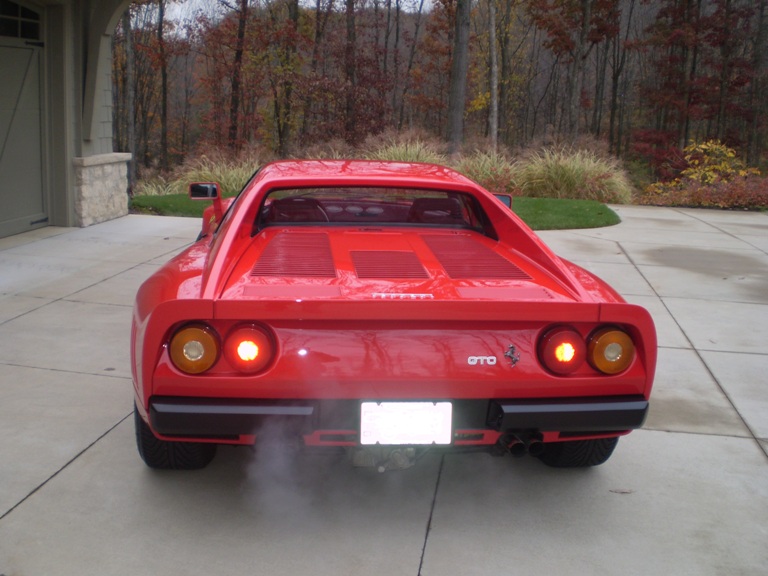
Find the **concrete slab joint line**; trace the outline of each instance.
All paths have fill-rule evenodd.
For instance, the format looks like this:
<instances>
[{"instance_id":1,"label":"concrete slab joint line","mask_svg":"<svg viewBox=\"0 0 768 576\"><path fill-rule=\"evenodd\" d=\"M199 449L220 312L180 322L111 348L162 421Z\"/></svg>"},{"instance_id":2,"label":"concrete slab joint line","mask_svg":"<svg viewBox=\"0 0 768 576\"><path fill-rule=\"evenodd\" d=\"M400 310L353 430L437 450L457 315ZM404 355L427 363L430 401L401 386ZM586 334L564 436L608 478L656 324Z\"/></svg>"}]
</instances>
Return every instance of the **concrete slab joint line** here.
<instances>
[{"instance_id":1,"label":"concrete slab joint line","mask_svg":"<svg viewBox=\"0 0 768 576\"><path fill-rule=\"evenodd\" d=\"M479 576L492 573L644 576L658 573L709 576L764 573L768 560L765 523L768 514L768 388L763 385L768 368L768 233L767 214L618 206L622 223L611 228L541 233L555 252L606 279L629 301L647 307L655 319L661 349L647 426L621 439L610 462L591 470L552 470L534 459L495 459L483 453L427 454L408 470L381 474L353 468L341 459L223 448L211 467L193 474L163 474L148 470L137 455L131 417L132 391L128 346L131 307L137 286L173 254L194 240L199 230L199 220L130 215L83 228L38 230L0 240L0 574L78 576L94 572L116 576L140 574L247 574L258 565L270 573L385 576L414 573L416 559L421 576Z\"/></svg>"}]
</instances>

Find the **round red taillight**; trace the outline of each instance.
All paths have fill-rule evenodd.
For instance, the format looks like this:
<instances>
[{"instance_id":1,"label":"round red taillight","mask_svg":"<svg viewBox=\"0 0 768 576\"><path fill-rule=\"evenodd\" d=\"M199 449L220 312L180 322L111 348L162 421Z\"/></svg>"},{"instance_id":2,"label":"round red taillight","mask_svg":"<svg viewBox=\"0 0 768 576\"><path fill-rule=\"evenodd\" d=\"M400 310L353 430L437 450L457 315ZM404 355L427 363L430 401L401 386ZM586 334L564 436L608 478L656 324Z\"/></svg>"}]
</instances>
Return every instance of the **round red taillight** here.
<instances>
[{"instance_id":1,"label":"round red taillight","mask_svg":"<svg viewBox=\"0 0 768 576\"><path fill-rule=\"evenodd\" d=\"M588 358L590 365L602 372L609 375L621 373L630 366L635 356L635 346L629 335L617 328L607 327L598 330L590 336L588 347Z\"/></svg>"},{"instance_id":2,"label":"round red taillight","mask_svg":"<svg viewBox=\"0 0 768 576\"><path fill-rule=\"evenodd\" d=\"M239 371L247 373L255 373L265 369L275 355L275 345L272 336L264 329L257 326L250 325L236 328L226 338L224 349L225 356L231 366Z\"/></svg>"},{"instance_id":3,"label":"round red taillight","mask_svg":"<svg viewBox=\"0 0 768 576\"><path fill-rule=\"evenodd\" d=\"M573 328L561 327L549 331L539 340L538 351L540 361L547 369L556 374L563 375L573 373L583 364L586 358L586 345L582 335Z\"/></svg>"},{"instance_id":4,"label":"round red taillight","mask_svg":"<svg viewBox=\"0 0 768 576\"><path fill-rule=\"evenodd\" d=\"M181 371L190 374L199 374L206 371L214 365L218 358L220 349L218 336L214 330L208 326L195 324L182 327L172 337L169 344L169 354L172 362Z\"/></svg>"}]
</instances>

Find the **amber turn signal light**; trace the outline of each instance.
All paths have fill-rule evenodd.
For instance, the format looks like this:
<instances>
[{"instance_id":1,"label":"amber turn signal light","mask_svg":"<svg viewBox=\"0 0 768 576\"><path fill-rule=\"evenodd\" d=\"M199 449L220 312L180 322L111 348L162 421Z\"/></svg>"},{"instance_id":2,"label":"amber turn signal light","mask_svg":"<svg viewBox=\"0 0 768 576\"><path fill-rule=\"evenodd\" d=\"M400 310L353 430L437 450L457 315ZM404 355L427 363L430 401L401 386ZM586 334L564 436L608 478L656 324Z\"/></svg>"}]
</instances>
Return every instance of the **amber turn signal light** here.
<instances>
[{"instance_id":1,"label":"amber turn signal light","mask_svg":"<svg viewBox=\"0 0 768 576\"><path fill-rule=\"evenodd\" d=\"M219 357L219 343L217 335L210 327L203 325L188 325L177 331L171 339L169 349L170 357L174 365L183 372L190 374L200 374L213 366Z\"/></svg>"},{"instance_id":2,"label":"amber turn signal light","mask_svg":"<svg viewBox=\"0 0 768 576\"><path fill-rule=\"evenodd\" d=\"M239 371L247 373L255 373L264 369L271 361L275 352L274 341L269 333L261 327L248 325L237 328L227 336L224 351L225 356L230 365Z\"/></svg>"},{"instance_id":3,"label":"amber turn signal light","mask_svg":"<svg viewBox=\"0 0 768 576\"><path fill-rule=\"evenodd\" d=\"M583 364L586 358L586 344L581 334L574 329L565 327L552 329L544 335L539 342L538 351L540 361L547 369L556 374L563 375L573 373Z\"/></svg>"},{"instance_id":4,"label":"amber turn signal light","mask_svg":"<svg viewBox=\"0 0 768 576\"><path fill-rule=\"evenodd\" d=\"M635 346L629 335L618 329L609 327L600 329L590 336L588 346L588 358L590 365L597 370L609 375L621 373L630 366L635 356Z\"/></svg>"}]
</instances>

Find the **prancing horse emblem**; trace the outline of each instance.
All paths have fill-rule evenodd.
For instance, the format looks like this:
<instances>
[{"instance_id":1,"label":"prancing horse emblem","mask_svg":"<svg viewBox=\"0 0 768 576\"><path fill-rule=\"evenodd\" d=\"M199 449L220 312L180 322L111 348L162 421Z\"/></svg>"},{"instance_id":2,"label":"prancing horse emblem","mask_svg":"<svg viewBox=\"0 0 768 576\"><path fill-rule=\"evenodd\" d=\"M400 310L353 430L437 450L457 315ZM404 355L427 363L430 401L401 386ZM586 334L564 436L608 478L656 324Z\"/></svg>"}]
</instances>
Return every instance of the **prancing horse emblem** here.
<instances>
[{"instance_id":1,"label":"prancing horse emblem","mask_svg":"<svg viewBox=\"0 0 768 576\"><path fill-rule=\"evenodd\" d=\"M519 362L520 358L519 354L516 349L515 345L510 344L507 350L504 354L505 357L509 359L512 367L515 367L518 362Z\"/></svg>"}]
</instances>

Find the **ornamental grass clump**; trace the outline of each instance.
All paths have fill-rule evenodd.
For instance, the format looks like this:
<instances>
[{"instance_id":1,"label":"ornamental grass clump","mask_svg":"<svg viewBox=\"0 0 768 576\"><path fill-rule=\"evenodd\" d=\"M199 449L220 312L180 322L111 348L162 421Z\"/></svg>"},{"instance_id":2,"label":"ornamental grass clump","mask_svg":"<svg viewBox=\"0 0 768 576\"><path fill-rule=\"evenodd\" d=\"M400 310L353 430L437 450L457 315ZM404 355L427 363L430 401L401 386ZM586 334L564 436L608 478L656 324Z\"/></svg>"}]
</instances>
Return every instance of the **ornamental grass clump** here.
<instances>
[{"instance_id":1,"label":"ornamental grass clump","mask_svg":"<svg viewBox=\"0 0 768 576\"><path fill-rule=\"evenodd\" d=\"M425 133L418 131L408 131L400 133L393 131L389 131L382 134L369 137L363 145L361 155L364 159L373 160L446 164L447 158L441 151L441 143Z\"/></svg>"},{"instance_id":2,"label":"ornamental grass clump","mask_svg":"<svg viewBox=\"0 0 768 576\"><path fill-rule=\"evenodd\" d=\"M627 203L631 201L633 189L628 176L618 160L599 156L591 151L562 148L560 149L547 149L532 154L520 162L520 168L517 174L517 183L523 196L534 197L581 199L587 199L610 203Z\"/></svg>"},{"instance_id":3,"label":"ornamental grass clump","mask_svg":"<svg viewBox=\"0 0 768 576\"><path fill-rule=\"evenodd\" d=\"M168 175L161 174L139 180L133 192L135 196L162 196L174 194L187 194L189 182L218 182L221 186L223 196L230 196L236 194L250 178L256 169L271 158L259 150L248 150L234 157L223 151L209 153L192 158L177 167Z\"/></svg>"},{"instance_id":4,"label":"ornamental grass clump","mask_svg":"<svg viewBox=\"0 0 768 576\"><path fill-rule=\"evenodd\" d=\"M427 143L418 140L407 142L393 143L378 149L370 151L364 157L371 160L414 162L441 164L445 164L446 158Z\"/></svg>"},{"instance_id":5,"label":"ornamental grass clump","mask_svg":"<svg viewBox=\"0 0 768 576\"><path fill-rule=\"evenodd\" d=\"M492 192L519 195L519 191L516 182L516 173L519 168L517 163L509 160L502 154L495 152L484 152L479 150L470 156L462 157L455 166L456 169Z\"/></svg>"}]
</instances>

